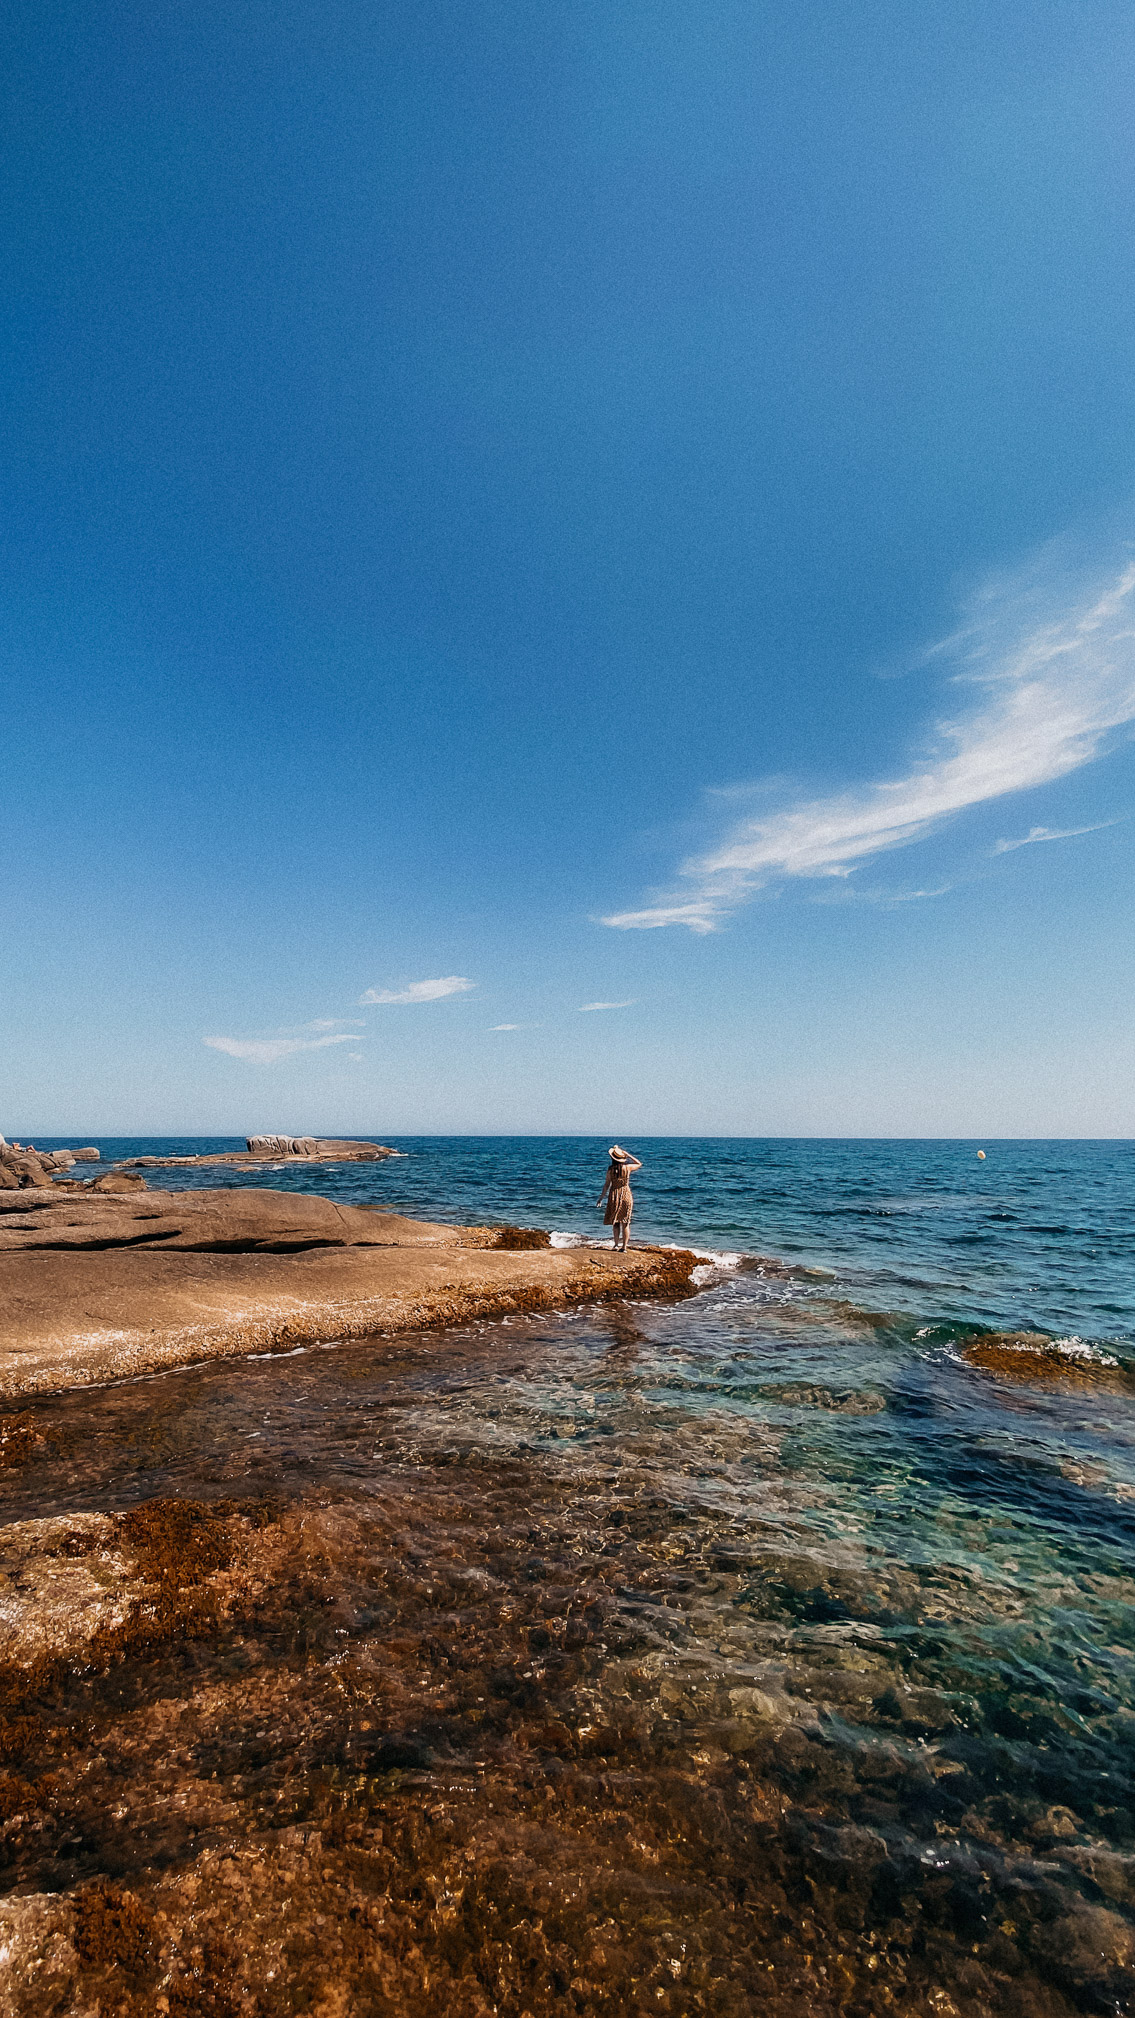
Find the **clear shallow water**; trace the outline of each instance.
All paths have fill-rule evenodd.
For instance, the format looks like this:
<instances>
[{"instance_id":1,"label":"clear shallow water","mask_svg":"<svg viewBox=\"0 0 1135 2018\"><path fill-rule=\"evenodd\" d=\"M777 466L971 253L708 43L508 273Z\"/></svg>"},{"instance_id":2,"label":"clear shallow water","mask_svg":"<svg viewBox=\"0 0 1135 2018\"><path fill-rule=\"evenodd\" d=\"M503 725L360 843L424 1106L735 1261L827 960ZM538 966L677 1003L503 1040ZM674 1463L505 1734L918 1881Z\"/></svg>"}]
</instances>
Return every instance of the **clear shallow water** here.
<instances>
[{"instance_id":1,"label":"clear shallow water","mask_svg":"<svg viewBox=\"0 0 1135 2018\"><path fill-rule=\"evenodd\" d=\"M1135 1149L1129 1144L983 1144L901 1143L641 1142L635 1232L729 1254L692 1301L469 1327L439 1339L347 1347L182 1374L32 1409L44 1439L31 1463L6 1475L7 1519L123 1508L155 1496L269 1495L284 1509L354 1508L349 1539L323 1539L328 1596L337 1623L306 1645L296 1686L317 1696L330 1661L373 1659L390 1628L375 1600L378 1507L404 1486L431 1499L439 1533L462 1506L461 1560L491 1581L500 1612L488 1638L502 1674L519 1620L528 1636L503 1742L537 1719L542 1772L584 1775L592 1731L608 1732L607 1773L640 1776L638 1799L658 1800L671 1772L719 1793L728 1887L746 1884L754 1956L780 1941L784 2010L821 2009L843 1967L846 2008L956 2010L1126 2010L1135 1914L1135 1266ZM464 1140L400 1142L397 1162L245 1176L436 1217L543 1224L565 1235L596 1231L604 1143ZM1067 1382L996 1378L962 1358L966 1340L993 1327L1069 1338ZM477 1719L493 1692L479 1667L449 1720L429 1720L431 1756L463 1771L490 1743ZM460 1607L435 1591L408 1604L427 1672ZM660 1962L648 2009L759 2009L760 1959L740 2005L699 2003ZM734 1938L690 1906L712 1982ZM262 1627L262 1661L284 1658L289 1581L280 1577L280 1620ZM780 1803L757 1852L751 1804L757 1783ZM568 1626L590 1605L592 1650L578 1653ZM807 1912L843 1931L816 1977L822 1938ZM154 1173L154 1183L225 1182L212 1171ZM113 1144L117 1154L158 1153L158 1144Z\"/></svg>"}]
</instances>

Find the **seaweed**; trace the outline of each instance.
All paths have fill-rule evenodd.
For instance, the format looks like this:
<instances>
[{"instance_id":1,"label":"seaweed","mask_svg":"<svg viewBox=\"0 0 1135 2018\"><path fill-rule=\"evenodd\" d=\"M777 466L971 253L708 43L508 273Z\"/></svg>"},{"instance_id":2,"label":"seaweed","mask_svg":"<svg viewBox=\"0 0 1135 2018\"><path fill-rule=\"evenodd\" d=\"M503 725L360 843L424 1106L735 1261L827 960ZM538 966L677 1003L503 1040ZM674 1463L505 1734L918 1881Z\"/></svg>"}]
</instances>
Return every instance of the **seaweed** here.
<instances>
[{"instance_id":1,"label":"seaweed","mask_svg":"<svg viewBox=\"0 0 1135 2018\"><path fill-rule=\"evenodd\" d=\"M80 1961L90 1967L116 1967L133 1974L145 1968L153 1957L155 1942L153 1916L132 1892L104 1876L82 1887L74 1895L75 1924L72 1940Z\"/></svg>"},{"instance_id":2,"label":"seaweed","mask_svg":"<svg viewBox=\"0 0 1135 2018\"><path fill-rule=\"evenodd\" d=\"M133 1508L119 1519L119 1534L134 1553L146 1581L172 1593L202 1582L207 1575L230 1566L236 1546L222 1516L209 1504L173 1498L156 1498Z\"/></svg>"},{"instance_id":3,"label":"seaweed","mask_svg":"<svg viewBox=\"0 0 1135 2018\"><path fill-rule=\"evenodd\" d=\"M28 1461L44 1448L46 1440L35 1417L29 1412L25 1411L14 1415L0 1416L0 1467L15 1467Z\"/></svg>"}]
</instances>

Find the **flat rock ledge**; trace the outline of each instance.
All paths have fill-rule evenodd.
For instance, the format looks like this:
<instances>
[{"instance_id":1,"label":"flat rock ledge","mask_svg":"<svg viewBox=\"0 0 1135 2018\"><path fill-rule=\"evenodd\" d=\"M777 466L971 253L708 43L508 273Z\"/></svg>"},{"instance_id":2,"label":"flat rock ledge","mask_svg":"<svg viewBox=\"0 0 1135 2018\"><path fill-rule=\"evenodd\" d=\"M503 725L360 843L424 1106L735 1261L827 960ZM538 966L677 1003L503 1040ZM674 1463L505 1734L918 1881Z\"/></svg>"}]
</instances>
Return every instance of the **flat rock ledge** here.
<instances>
[{"instance_id":1,"label":"flat rock ledge","mask_svg":"<svg viewBox=\"0 0 1135 2018\"><path fill-rule=\"evenodd\" d=\"M605 1249L496 1246L494 1230L430 1224L315 1197L258 1189L115 1193L63 1192L55 1189L0 1193L0 1402L131 1377L213 1358L290 1350L307 1343L421 1329L606 1300L688 1294L698 1257L687 1251L641 1247L624 1255Z\"/></svg>"},{"instance_id":2,"label":"flat rock ledge","mask_svg":"<svg viewBox=\"0 0 1135 2018\"><path fill-rule=\"evenodd\" d=\"M182 1156L143 1155L125 1160L113 1166L119 1170L216 1167L261 1168L299 1163L318 1164L330 1162L372 1162L398 1156L399 1152L387 1146L367 1141L309 1137L253 1136L247 1138L245 1151L213 1152Z\"/></svg>"}]
</instances>

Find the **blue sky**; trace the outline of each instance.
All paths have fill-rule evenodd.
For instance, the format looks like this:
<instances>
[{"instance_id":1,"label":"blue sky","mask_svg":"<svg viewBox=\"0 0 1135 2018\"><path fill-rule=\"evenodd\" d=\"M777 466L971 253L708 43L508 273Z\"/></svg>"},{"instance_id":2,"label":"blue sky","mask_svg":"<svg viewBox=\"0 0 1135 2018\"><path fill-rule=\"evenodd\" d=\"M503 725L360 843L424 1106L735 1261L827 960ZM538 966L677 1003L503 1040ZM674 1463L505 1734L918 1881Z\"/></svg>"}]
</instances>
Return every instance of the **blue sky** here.
<instances>
[{"instance_id":1,"label":"blue sky","mask_svg":"<svg viewBox=\"0 0 1135 2018\"><path fill-rule=\"evenodd\" d=\"M1130 1135L1135 1132L1133 806L1135 467L1135 14L1117 0L911 6L909 0L508 4L58 5L14 0L0 68L11 145L0 199L8 293L4 354L0 1129L9 1134L295 1131Z\"/></svg>"}]
</instances>

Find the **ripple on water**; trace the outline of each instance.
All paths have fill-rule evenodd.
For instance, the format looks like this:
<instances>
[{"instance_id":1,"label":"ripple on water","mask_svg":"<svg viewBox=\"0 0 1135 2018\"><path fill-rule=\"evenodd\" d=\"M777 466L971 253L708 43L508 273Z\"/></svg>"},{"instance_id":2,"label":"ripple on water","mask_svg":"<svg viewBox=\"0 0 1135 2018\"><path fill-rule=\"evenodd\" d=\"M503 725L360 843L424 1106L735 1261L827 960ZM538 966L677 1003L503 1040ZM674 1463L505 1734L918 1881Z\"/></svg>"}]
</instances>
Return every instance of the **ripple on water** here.
<instances>
[{"instance_id":1,"label":"ripple on water","mask_svg":"<svg viewBox=\"0 0 1135 2018\"><path fill-rule=\"evenodd\" d=\"M7 1579L0 1602L0 1835L7 1864L15 2010L31 2018L47 1955L74 1978L60 2012L167 1994L173 2009L309 2010L335 1990L359 2009L522 2013L636 2011L929 2012L1024 2013L1121 2009L1134 1953L1135 1407L1126 1391L1011 1388L963 1363L951 1341L818 1295L814 1285L733 1268L693 1303L587 1311L181 1372L166 1379L36 1404L0 1427Z\"/></svg>"}]
</instances>

